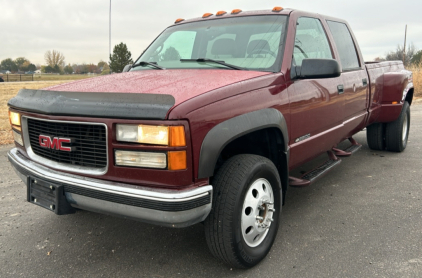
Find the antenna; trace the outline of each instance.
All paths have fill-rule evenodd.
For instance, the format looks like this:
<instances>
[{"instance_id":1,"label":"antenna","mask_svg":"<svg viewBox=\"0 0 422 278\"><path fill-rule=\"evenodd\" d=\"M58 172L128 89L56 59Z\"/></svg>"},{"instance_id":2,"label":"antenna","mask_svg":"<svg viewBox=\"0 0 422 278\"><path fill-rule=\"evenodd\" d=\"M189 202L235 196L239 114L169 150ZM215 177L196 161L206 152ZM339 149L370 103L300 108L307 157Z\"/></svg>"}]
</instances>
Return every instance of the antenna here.
<instances>
[{"instance_id":1,"label":"antenna","mask_svg":"<svg viewBox=\"0 0 422 278\"><path fill-rule=\"evenodd\" d=\"M111 0L110 1L109 16L109 58L110 60L111 52Z\"/></svg>"}]
</instances>

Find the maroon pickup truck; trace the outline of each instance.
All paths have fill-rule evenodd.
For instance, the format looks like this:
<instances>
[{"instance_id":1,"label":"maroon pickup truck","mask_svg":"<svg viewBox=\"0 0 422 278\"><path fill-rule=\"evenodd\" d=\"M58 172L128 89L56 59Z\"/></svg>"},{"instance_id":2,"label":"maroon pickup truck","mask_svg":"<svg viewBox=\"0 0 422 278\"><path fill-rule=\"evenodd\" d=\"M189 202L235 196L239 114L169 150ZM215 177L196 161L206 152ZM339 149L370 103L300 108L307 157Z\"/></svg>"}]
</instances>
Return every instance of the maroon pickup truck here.
<instances>
[{"instance_id":1,"label":"maroon pickup truck","mask_svg":"<svg viewBox=\"0 0 422 278\"><path fill-rule=\"evenodd\" d=\"M59 214L72 213L79 209L115 215L164 226L183 227L203 222L207 242L213 255L234 267L251 267L261 261L270 250L280 225L280 214L288 186L307 186L340 163L340 157L349 156L361 147L351 136L366 128L368 145L371 149L401 152L405 149L409 134L410 112L414 91L411 72L405 70L401 62L364 63L359 47L349 25L344 20L301 11L276 7L272 10L245 12L238 10L208 14L189 20L179 19L160 34L132 65L126 67L123 73L82 80L38 90L23 89L8 102L15 146L8 154L9 160L27 186L27 201ZM327 162L299 177L290 175L292 170L324 153L328 154ZM351 147L339 149L337 145L348 138Z\"/></svg>"}]
</instances>

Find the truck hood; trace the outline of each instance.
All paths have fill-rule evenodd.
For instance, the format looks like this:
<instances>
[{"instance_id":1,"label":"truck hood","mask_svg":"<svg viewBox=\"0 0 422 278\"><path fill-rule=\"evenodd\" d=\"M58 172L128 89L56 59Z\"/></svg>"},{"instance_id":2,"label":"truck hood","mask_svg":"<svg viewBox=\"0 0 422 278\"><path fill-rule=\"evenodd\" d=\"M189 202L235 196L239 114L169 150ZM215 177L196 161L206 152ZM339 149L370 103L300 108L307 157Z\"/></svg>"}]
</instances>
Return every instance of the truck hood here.
<instances>
[{"instance_id":1,"label":"truck hood","mask_svg":"<svg viewBox=\"0 0 422 278\"><path fill-rule=\"evenodd\" d=\"M189 99L212 90L245 80L269 74L271 72L244 71L240 70L217 70L213 69L207 70L202 69L198 70L192 69L185 70L144 70L103 76L95 78L81 80L73 82L50 87L42 90L61 91L84 92L126 93L140 93L164 95L170 95L174 97L175 101L175 106Z\"/></svg>"},{"instance_id":2,"label":"truck hood","mask_svg":"<svg viewBox=\"0 0 422 278\"><path fill-rule=\"evenodd\" d=\"M13 108L26 111L51 115L60 115L117 118L140 119L166 119L168 112L175 106L194 97L219 88L253 78L269 74L268 72L241 71L229 70L146 70L105 76L94 78L86 79L50 87L40 90L34 90L24 89L20 90L17 96L8 101L8 105Z\"/></svg>"}]
</instances>

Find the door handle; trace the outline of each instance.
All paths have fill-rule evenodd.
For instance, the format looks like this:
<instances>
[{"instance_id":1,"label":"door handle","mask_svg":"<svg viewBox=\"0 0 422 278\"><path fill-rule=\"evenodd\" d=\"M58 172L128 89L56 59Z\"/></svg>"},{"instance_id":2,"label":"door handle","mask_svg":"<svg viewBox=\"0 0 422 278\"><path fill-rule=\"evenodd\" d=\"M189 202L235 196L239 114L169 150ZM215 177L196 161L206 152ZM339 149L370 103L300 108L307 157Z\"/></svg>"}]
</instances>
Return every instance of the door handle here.
<instances>
[{"instance_id":1,"label":"door handle","mask_svg":"<svg viewBox=\"0 0 422 278\"><path fill-rule=\"evenodd\" d=\"M339 85L337 86L338 94L343 94L344 92L344 86L343 85Z\"/></svg>"},{"instance_id":2,"label":"door handle","mask_svg":"<svg viewBox=\"0 0 422 278\"><path fill-rule=\"evenodd\" d=\"M364 78L363 80L362 78L363 86L367 86L368 82L366 78Z\"/></svg>"}]
</instances>

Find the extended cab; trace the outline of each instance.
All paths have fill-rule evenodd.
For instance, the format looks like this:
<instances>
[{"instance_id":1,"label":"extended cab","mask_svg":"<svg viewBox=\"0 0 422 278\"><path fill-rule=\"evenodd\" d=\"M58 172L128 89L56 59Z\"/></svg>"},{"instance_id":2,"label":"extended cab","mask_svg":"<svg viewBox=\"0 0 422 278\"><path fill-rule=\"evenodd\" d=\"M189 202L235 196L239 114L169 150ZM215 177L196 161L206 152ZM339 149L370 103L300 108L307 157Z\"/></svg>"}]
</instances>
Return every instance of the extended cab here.
<instances>
[{"instance_id":1,"label":"extended cab","mask_svg":"<svg viewBox=\"0 0 422 278\"><path fill-rule=\"evenodd\" d=\"M344 20L301 11L276 7L272 10L220 12L189 20L180 19L161 33L133 64L125 68L126 72L63 84L40 90L23 89L8 102L15 146L8 154L9 160L27 186L27 201L60 214L74 213L76 208L125 217L164 226L184 227L204 221L207 242L213 255L236 267L251 267L263 259L273 244L280 222L280 214L288 186L307 186L340 163L340 157L349 156L362 146L351 137L366 127L368 146L373 149L400 152L405 150L409 132L410 112L413 96L412 73L405 70L401 62L364 63L359 47L349 25ZM329 156L325 163L299 177L290 176L291 170L325 153ZM351 145L346 149L338 149L337 144L348 139Z\"/></svg>"}]
</instances>

